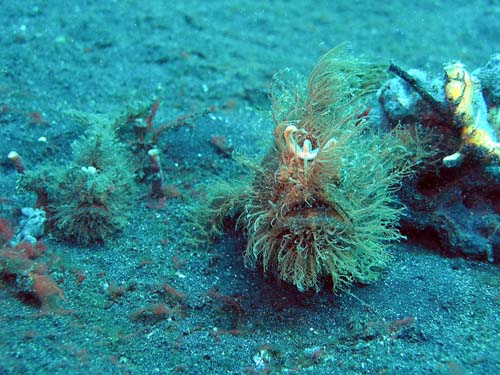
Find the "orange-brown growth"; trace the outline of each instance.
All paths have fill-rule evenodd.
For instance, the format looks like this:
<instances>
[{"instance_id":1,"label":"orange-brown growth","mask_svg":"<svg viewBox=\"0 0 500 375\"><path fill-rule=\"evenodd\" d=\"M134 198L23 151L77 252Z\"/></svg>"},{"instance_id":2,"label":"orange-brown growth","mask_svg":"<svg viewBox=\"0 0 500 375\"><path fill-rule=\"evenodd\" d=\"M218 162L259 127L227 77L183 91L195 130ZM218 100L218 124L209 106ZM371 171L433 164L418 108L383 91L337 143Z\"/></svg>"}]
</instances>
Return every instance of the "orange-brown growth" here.
<instances>
[{"instance_id":1,"label":"orange-brown growth","mask_svg":"<svg viewBox=\"0 0 500 375\"><path fill-rule=\"evenodd\" d=\"M33 290L36 296L39 300L41 304L41 308L42 312L56 312L61 310L60 302L65 300L63 292L50 276L42 274L31 273L30 276L33 282Z\"/></svg>"}]
</instances>

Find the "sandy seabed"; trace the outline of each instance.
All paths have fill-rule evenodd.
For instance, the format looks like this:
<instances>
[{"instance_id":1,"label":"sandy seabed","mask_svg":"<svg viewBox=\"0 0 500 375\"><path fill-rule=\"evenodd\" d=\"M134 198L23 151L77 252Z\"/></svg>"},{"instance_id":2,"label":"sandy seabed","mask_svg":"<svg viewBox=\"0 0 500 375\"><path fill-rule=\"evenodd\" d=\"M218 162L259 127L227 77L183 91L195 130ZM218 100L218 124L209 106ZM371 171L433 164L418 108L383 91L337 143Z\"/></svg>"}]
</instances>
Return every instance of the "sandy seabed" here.
<instances>
[{"instance_id":1,"label":"sandy seabed","mask_svg":"<svg viewBox=\"0 0 500 375\"><path fill-rule=\"evenodd\" d=\"M271 141L272 125L267 94L272 75L285 67L306 75L320 55L342 42L349 42L355 55L383 63L394 61L406 68L421 68L438 75L444 63L458 58L473 70L486 62L492 54L500 52L500 4L495 1L401 1L171 1L29 1L4 1L0 8L0 101L1 216L13 220L17 208L34 205L34 197L16 189L17 174L6 156L14 148L23 156L27 169L49 160L56 164L67 162L71 144L84 130L71 114L76 112L116 117L132 102L161 100L156 118L163 121L214 106L219 109L185 127L165 134L160 143L165 172L173 193L163 206L150 207L145 186L129 223L119 235L102 245L82 247L60 242L48 235L44 239L52 265L50 275L64 294L60 312L45 312L22 296L4 280L0 285L0 374L485 374L500 373L500 275L497 265L449 257L404 243L391 246L394 262L380 281L338 296L326 290L318 294L301 294L243 266L244 239L234 232L204 249L189 246L183 226L186 211L197 202L196 186L215 175L227 180L241 178L241 169L213 147L213 137L225 137L242 155L261 155Z\"/></svg>"}]
</instances>

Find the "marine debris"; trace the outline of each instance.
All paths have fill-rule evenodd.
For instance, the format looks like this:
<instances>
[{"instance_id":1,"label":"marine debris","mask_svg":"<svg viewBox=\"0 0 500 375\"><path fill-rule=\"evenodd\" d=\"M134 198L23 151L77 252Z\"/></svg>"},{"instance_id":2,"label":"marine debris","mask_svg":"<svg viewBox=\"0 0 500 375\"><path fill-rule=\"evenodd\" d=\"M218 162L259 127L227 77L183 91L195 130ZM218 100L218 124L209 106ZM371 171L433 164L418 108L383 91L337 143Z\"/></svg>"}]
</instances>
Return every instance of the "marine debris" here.
<instances>
[{"instance_id":1,"label":"marine debris","mask_svg":"<svg viewBox=\"0 0 500 375\"><path fill-rule=\"evenodd\" d=\"M464 159L470 158L478 160L488 168L484 169L500 178L500 170L498 166L500 162L500 145L495 131L488 121L488 111L479 80L469 73L461 62L452 62L444 65L445 77L443 88L445 100L438 99L422 86L425 84L395 64L390 64L389 71L397 75L419 94L423 101L429 105L432 112L438 117L441 122L459 129L461 138L459 150L443 158L444 165L448 167L459 167ZM383 88L381 96L385 109L390 110L389 100L383 95ZM411 112L407 112L405 116L418 116L416 103ZM400 94L395 100L401 102L407 100ZM396 117L389 113L389 117ZM428 87L432 85L427 83Z\"/></svg>"},{"instance_id":2,"label":"marine debris","mask_svg":"<svg viewBox=\"0 0 500 375\"><path fill-rule=\"evenodd\" d=\"M407 180L399 194L409 210L402 219L402 231L411 240L450 255L459 255L487 260L492 262L500 260L500 233L498 224L500 220L500 145L497 138L498 122L497 114L499 85L500 60L497 55L485 66L470 73L461 62L452 62L444 65L444 76L433 78L423 71L414 69L406 71L395 65L391 65L390 71L398 76L385 82L379 91L379 99L384 117L388 123L387 128L397 126L408 129L412 129L422 148L428 150L414 178Z\"/></svg>"}]
</instances>

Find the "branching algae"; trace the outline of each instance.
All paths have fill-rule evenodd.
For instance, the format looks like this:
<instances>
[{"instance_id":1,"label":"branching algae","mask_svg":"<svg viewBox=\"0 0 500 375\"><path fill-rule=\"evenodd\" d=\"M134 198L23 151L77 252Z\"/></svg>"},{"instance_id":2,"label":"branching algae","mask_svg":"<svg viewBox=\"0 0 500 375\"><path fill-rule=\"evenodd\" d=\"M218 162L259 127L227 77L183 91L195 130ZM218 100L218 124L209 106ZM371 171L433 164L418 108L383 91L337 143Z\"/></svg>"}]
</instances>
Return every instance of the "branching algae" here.
<instances>
[{"instance_id":1,"label":"branching algae","mask_svg":"<svg viewBox=\"0 0 500 375\"><path fill-rule=\"evenodd\" d=\"M342 48L337 48L322 56L309 77L307 87L300 89L290 89L276 77L271 92L275 144L256 169L252 183L238 187L214 189L204 216L211 217L209 232L218 234L228 219L234 219L248 239L244 256L246 265L259 267L266 273L272 273L303 291L311 289L319 290L325 277L331 277L334 291L346 289L353 282L369 283L376 280L391 258L385 248L388 242L402 238L396 226L402 209L394 195L401 180L410 170L409 153L394 133L382 134L374 129L366 115L368 95L376 87L382 74L376 66L351 58Z\"/></svg>"}]
</instances>

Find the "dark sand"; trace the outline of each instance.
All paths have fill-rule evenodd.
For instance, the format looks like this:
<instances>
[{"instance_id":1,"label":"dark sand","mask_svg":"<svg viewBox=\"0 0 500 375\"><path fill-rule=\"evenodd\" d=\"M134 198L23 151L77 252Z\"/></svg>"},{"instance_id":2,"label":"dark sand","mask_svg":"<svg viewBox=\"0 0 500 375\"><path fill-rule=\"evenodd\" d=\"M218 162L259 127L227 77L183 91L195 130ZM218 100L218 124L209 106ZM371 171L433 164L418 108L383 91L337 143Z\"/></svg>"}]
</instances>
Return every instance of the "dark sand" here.
<instances>
[{"instance_id":1,"label":"dark sand","mask_svg":"<svg viewBox=\"0 0 500 375\"><path fill-rule=\"evenodd\" d=\"M27 168L36 168L42 160L67 161L71 143L84 129L70 116L70 112L99 113L114 119L130 103L161 98L158 120L173 119L194 109L217 106L220 110L162 138L163 163L170 184L178 189L182 197L169 199L163 208L149 209L145 198L139 200L128 228L104 245L86 248L58 242L47 235L44 239L50 253L63 259L64 264L53 268L50 274L66 295L60 313L41 314L38 308L19 299L11 285L0 283L0 374L500 374L500 274L497 266L470 260L446 258L435 252L397 243L391 247L395 260L380 282L337 296L326 290L318 294L300 294L244 266L241 254L245 242L236 232L207 248L188 247L182 225L186 209L196 203L196 186L215 173L225 179L239 178L241 170L229 159L217 154L209 142L213 135L224 135L242 155L261 155L271 140L272 122L268 115L267 89L273 73L287 67L306 75L320 55L341 42L350 41L354 53L384 64L392 60L406 68L417 67L440 75L442 64L458 58L473 70L486 62L491 54L500 52L500 4L494 0L421 1L417 2L389 1L211 1L48 1L2 1L0 8L0 90L1 94L0 133L2 216L12 218L16 208L34 205L34 197L16 189L16 174L6 157L12 148L23 154ZM163 302L174 310L170 316L139 315L139 309ZM181 302L161 289L166 282L186 294ZM42 135L48 139L46 145L37 141Z\"/></svg>"}]
</instances>

